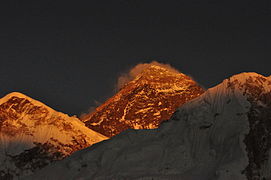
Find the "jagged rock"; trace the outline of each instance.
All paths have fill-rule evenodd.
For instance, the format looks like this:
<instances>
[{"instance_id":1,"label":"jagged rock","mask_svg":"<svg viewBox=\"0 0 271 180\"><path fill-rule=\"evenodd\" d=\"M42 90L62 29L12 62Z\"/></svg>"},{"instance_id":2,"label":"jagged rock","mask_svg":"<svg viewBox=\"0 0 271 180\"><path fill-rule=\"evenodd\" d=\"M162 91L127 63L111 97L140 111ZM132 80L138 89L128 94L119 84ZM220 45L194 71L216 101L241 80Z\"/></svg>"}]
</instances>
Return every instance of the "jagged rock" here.
<instances>
[{"instance_id":1,"label":"jagged rock","mask_svg":"<svg viewBox=\"0 0 271 180\"><path fill-rule=\"evenodd\" d=\"M127 129L150 129L157 128L162 121L168 120L178 107L188 101L202 94L205 91L194 81L190 77L178 72L172 71L157 65L150 65L149 67L142 71L142 73L138 74L136 78L127 84L114 96L108 100L94 111L82 119L85 122L86 126L109 137L113 136Z\"/></svg>"}]
</instances>

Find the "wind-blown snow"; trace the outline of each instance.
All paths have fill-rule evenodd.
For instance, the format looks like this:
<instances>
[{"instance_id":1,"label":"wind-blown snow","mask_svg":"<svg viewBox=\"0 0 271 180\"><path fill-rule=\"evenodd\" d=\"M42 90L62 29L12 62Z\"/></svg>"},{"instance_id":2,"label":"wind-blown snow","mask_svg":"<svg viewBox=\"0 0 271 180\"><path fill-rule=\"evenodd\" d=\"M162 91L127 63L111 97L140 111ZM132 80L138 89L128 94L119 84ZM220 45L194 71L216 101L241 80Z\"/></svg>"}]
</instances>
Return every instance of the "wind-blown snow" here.
<instances>
[{"instance_id":1,"label":"wind-blown snow","mask_svg":"<svg viewBox=\"0 0 271 180\"><path fill-rule=\"evenodd\" d=\"M270 170L270 152L267 160L261 168L260 173L252 177L247 176L249 170L245 170L250 163L248 157L249 150L244 142L245 138L251 132L248 112L258 109L252 109L255 103L250 99L259 95L250 93L264 93L271 94L270 90L271 80L255 73L244 73L227 79L217 86L210 89L199 97L187 103L178 109L170 120L162 124L158 129L148 130L128 130L116 136L109 140L96 144L89 148L77 152L68 158L64 160L46 168L27 179L73 180L74 179L86 180L90 179L95 180L115 179L119 180L126 179L165 179L198 180L236 180L262 178L271 179ZM271 100L267 100L267 103L262 101L261 103L266 105L271 104ZM257 91L259 87L261 91Z\"/></svg>"}]
</instances>

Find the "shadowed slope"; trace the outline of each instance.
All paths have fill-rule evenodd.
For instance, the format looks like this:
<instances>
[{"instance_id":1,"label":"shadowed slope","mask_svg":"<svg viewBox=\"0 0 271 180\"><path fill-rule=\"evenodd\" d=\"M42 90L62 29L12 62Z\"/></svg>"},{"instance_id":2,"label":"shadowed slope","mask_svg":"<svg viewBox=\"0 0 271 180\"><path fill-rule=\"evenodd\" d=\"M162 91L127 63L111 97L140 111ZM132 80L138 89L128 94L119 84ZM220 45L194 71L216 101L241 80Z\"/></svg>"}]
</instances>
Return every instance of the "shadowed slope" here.
<instances>
[{"instance_id":1,"label":"shadowed slope","mask_svg":"<svg viewBox=\"0 0 271 180\"><path fill-rule=\"evenodd\" d=\"M163 123L158 129L148 130L129 130L122 133L105 142L99 143L89 148L77 152L68 158L51 166L44 169L28 179L49 179L53 180L82 179L178 179L193 180L197 179L204 180L226 180L230 179L234 180L271 179L271 167L270 148L271 130L270 125L271 99L270 95L271 91L271 79L265 77L254 73L243 73L225 80L217 86L208 90L201 96L185 104L178 109L170 120Z\"/></svg>"}]
</instances>

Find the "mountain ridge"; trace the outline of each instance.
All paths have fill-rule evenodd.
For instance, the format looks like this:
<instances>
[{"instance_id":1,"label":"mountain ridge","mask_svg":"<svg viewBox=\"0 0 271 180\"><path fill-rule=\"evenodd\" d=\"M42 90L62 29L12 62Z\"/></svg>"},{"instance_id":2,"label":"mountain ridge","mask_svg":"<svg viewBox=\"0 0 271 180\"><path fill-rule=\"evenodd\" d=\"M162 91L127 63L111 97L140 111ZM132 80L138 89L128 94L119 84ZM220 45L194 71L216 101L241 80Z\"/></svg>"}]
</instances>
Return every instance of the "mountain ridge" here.
<instances>
[{"instance_id":1,"label":"mountain ridge","mask_svg":"<svg viewBox=\"0 0 271 180\"><path fill-rule=\"evenodd\" d=\"M97 142L107 139L108 138L88 128L76 117L70 117L66 114L54 110L46 105L23 94L18 92L12 92L0 99L0 179L16 179L24 175L32 173L38 169L42 168L54 161L63 159L75 151L89 146Z\"/></svg>"},{"instance_id":2,"label":"mountain ridge","mask_svg":"<svg viewBox=\"0 0 271 180\"><path fill-rule=\"evenodd\" d=\"M30 179L41 178L45 177L52 179L71 179L75 178L90 179L176 179L226 180L227 179L238 180L271 179L271 145L268 143L271 139L271 127L270 123L271 107L271 95L270 86L271 80L267 77L253 73L243 73L226 79L218 85L209 89L203 94L179 107L170 120L164 121L158 129L146 130L128 130L103 143L99 143L92 147L77 152L65 160L54 165L46 168L29 178ZM63 176L63 172L69 172Z\"/></svg>"}]
</instances>

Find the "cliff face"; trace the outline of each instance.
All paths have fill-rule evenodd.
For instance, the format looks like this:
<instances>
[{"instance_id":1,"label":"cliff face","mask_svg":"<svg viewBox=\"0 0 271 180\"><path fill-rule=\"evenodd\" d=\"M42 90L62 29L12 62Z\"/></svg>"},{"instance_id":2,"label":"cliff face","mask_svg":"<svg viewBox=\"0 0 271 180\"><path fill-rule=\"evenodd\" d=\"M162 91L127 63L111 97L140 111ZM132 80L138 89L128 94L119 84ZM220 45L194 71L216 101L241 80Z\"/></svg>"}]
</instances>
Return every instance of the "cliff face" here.
<instances>
[{"instance_id":1,"label":"cliff face","mask_svg":"<svg viewBox=\"0 0 271 180\"><path fill-rule=\"evenodd\" d=\"M113 136L127 129L150 129L157 128L162 121L169 119L176 109L178 107L188 101L202 94L204 91L200 86L189 77L181 73L169 71L165 68L156 65L152 65L147 68L133 80L127 84L114 96L108 100L94 111L94 112L86 116L82 120L85 122L86 126L109 137Z\"/></svg>"},{"instance_id":2,"label":"cliff face","mask_svg":"<svg viewBox=\"0 0 271 180\"><path fill-rule=\"evenodd\" d=\"M26 174L30 174L39 169L49 164L53 161L60 160L76 151L89 146L95 143L107 139L104 136L85 127L84 124L75 117L70 117L62 113L57 112L43 104L20 93L12 93L0 99L0 179L15 179Z\"/></svg>"}]
</instances>

